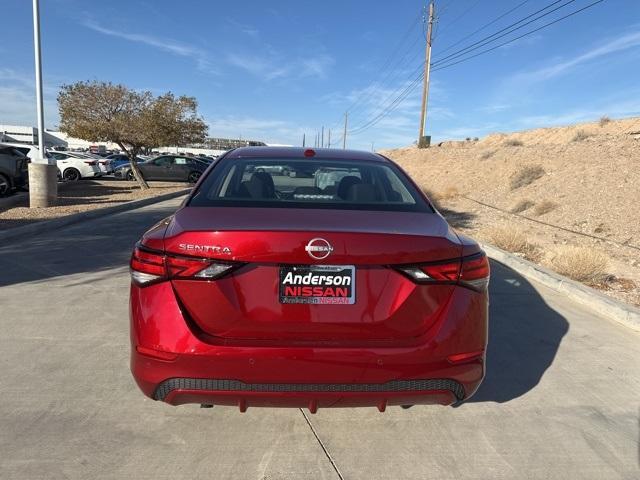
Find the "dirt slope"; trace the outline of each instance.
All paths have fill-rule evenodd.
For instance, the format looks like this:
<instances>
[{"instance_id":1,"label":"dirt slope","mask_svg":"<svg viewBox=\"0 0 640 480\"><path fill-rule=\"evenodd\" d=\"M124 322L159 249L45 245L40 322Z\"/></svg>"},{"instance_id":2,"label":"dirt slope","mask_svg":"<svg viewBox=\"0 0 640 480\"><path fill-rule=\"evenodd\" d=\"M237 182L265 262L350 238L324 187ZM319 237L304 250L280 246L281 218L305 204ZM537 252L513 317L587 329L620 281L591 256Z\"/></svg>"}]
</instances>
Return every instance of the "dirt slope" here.
<instances>
[{"instance_id":1,"label":"dirt slope","mask_svg":"<svg viewBox=\"0 0 640 480\"><path fill-rule=\"evenodd\" d=\"M497 225L513 225L524 230L542 253L541 264L552 254L555 244L574 244L588 246L605 251L610 257L609 273L626 280L623 287L612 284L613 295L634 303L640 303L640 165L640 118L627 119L534 130L507 134L497 133L475 141L447 142L422 150L411 147L382 152L396 161L422 185L437 197L445 210L449 210L458 228L480 236L485 228ZM529 166L541 175L526 185L514 189L512 183L513 177ZM527 220L523 217L597 237L603 240L576 234ZM526 201L531 205L517 216L510 213L516 205ZM552 207L546 214L535 210L544 202Z\"/></svg>"}]
</instances>

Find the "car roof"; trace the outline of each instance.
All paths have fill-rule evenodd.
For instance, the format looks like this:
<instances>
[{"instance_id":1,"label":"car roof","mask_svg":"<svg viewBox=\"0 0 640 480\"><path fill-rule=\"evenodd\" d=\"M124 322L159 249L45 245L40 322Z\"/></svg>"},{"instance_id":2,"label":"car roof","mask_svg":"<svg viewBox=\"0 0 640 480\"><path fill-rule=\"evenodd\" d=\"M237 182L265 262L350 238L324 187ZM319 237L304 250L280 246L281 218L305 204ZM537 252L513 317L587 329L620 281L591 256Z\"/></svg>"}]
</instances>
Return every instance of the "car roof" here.
<instances>
[{"instance_id":1,"label":"car roof","mask_svg":"<svg viewBox=\"0 0 640 480\"><path fill-rule=\"evenodd\" d=\"M310 159L314 158L331 159L358 160L381 162L389 162L386 158L376 153L357 150L342 149L290 147L273 147L256 146L252 147L242 147L229 151L225 158L260 158L271 159L276 158L299 159ZM313 157L306 157L304 152L308 150L312 150L316 152Z\"/></svg>"}]
</instances>

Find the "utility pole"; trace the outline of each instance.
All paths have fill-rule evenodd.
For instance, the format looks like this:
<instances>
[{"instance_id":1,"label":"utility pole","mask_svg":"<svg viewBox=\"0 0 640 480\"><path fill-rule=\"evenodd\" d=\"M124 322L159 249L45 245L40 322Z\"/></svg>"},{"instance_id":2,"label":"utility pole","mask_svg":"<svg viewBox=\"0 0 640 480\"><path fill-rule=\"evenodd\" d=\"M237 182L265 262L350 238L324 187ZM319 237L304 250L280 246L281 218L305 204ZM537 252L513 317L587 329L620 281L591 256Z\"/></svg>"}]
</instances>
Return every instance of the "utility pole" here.
<instances>
[{"instance_id":1,"label":"utility pole","mask_svg":"<svg viewBox=\"0 0 640 480\"><path fill-rule=\"evenodd\" d=\"M344 128L343 135L343 149L346 149L347 129L348 125L348 112L345 112Z\"/></svg>"},{"instance_id":2,"label":"utility pole","mask_svg":"<svg viewBox=\"0 0 640 480\"><path fill-rule=\"evenodd\" d=\"M434 18L434 1L431 0L429 4L429 11L425 58L425 65L423 89L421 111L420 124L418 142L418 148L425 148L429 146L430 142L430 138L424 135L425 131L429 89L431 62L432 38L432 30Z\"/></svg>"},{"instance_id":3,"label":"utility pole","mask_svg":"<svg viewBox=\"0 0 640 480\"><path fill-rule=\"evenodd\" d=\"M55 205L57 196L57 168L55 160L46 158L43 102L43 89L41 59L40 24L39 0L33 0L34 53L35 63L36 105L38 136L38 154L29 165L29 186L30 208L49 207Z\"/></svg>"},{"instance_id":4,"label":"utility pole","mask_svg":"<svg viewBox=\"0 0 640 480\"><path fill-rule=\"evenodd\" d=\"M328 132L328 148L332 147L331 146L331 129L329 129Z\"/></svg>"},{"instance_id":5,"label":"utility pole","mask_svg":"<svg viewBox=\"0 0 640 480\"><path fill-rule=\"evenodd\" d=\"M322 131L321 136L321 146L323 149L324 145L324 126L322 126L321 131Z\"/></svg>"},{"instance_id":6,"label":"utility pole","mask_svg":"<svg viewBox=\"0 0 640 480\"><path fill-rule=\"evenodd\" d=\"M306 135L307 134L303 133L302 142L302 146L304 149L305 145Z\"/></svg>"}]
</instances>

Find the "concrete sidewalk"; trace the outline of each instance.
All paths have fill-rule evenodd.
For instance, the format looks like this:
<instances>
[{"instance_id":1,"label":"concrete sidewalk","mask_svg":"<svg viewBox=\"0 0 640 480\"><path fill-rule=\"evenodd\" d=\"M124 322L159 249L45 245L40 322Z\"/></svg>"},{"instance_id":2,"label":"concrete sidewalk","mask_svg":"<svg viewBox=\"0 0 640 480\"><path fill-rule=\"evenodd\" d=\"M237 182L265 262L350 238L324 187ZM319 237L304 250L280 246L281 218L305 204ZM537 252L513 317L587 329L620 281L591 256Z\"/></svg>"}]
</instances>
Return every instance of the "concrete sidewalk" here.
<instances>
[{"instance_id":1,"label":"concrete sidewalk","mask_svg":"<svg viewBox=\"0 0 640 480\"><path fill-rule=\"evenodd\" d=\"M133 243L147 227L171 213L179 203L178 199L69 226L0 248L0 359L2 366L0 416L0 479L97 479L144 478L285 479L633 479L640 478L638 451L640 399L640 334L611 322L496 263L492 264L490 341L487 378L476 396L458 408L432 407L390 408L382 415L375 409L321 410L315 415L293 409L250 409L244 415L229 406L203 410L195 406L172 407L145 399L135 386L128 369L129 348L127 306L129 277L127 263Z\"/></svg>"}]
</instances>

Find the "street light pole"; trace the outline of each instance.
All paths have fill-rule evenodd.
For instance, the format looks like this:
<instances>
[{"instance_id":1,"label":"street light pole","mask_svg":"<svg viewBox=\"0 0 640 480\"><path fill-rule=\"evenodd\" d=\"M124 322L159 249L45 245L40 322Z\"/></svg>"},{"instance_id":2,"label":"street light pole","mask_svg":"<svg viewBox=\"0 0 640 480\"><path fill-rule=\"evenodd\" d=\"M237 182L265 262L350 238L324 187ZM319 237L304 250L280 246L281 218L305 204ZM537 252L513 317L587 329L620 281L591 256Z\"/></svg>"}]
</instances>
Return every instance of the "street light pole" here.
<instances>
[{"instance_id":1,"label":"street light pole","mask_svg":"<svg viewBox=\"0 0 640 480\"><path fill-rule=\"evenodd\" d=\"M40 154L41 154L40 159L45 159L42 155L44 151L44 121L43 98L42 92L43 88L41 62L40 20L39 9L39 0L33 0L34 43L35 63L36 104L38 135L38 146Z\"/></svg>"},{"instance_id":2,"label":"street light pole","mask_svg":"<svg viewBox=\"0 0 640 480\"><path fill-rule=\"evenodd\" d=\"M53 206L56 202L57 192L57 168L55 160L48 161L45 154L45 141L43 97L43 89L41 59L40 25L39 0L33 0L34 51L35 57L36 108L38 135L38 158L34 158L29 165L29 182L30 208L37 208Z\"/></svg>"}]
</instances>

